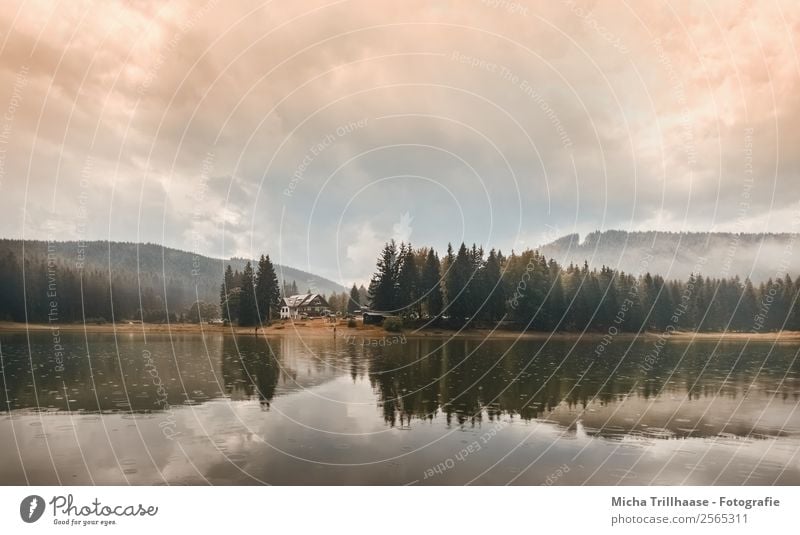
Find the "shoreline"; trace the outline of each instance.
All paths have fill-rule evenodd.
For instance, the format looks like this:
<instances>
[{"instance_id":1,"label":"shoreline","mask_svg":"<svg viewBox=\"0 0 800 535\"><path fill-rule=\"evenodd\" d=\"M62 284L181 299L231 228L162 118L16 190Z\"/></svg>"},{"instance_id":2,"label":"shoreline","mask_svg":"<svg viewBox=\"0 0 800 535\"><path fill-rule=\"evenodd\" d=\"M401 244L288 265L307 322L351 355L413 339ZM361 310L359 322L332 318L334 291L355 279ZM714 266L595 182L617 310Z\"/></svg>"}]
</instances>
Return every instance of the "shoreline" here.
<instances>
[{"instance_id":1,"label":"shoreline","mask_svg":"<svg viewBox=\"0 0 800 535\"><path fill-rule=\"evenodd\" d=\"M202 324L155 324L122 322L114 324L44 324L8 322L0 322L0 333L43 332L57 329L61 332L69 332L135 334L139 333L154 334L218 334L233 335L333 337L333 324L320 320L306 320L299 322L279 322L265 328L246 327ZM558 340L577 340L598 341L609 335L602 332L559 332L553 333L542 331L525 332L504 330L470 329L459 332L454 330L441 328L430 328L423 330L405 329L401 332L389 332L379 326L365 326L361 324L354 328L347 327L346 322L341 320L336 325L336 337L351 337L369 339L403 336L409 339L433 338L482 339L489 337L493 339ZM786 331L757 333L735 332L711 332L699 333L688 331L678 331L668 335L659 332L631 333L619 333L613 338L629 340L638 339L649 340L664 337L668 340L687 341L739 341L800 342L800 331Z\"/></svg>"}]
</instances>

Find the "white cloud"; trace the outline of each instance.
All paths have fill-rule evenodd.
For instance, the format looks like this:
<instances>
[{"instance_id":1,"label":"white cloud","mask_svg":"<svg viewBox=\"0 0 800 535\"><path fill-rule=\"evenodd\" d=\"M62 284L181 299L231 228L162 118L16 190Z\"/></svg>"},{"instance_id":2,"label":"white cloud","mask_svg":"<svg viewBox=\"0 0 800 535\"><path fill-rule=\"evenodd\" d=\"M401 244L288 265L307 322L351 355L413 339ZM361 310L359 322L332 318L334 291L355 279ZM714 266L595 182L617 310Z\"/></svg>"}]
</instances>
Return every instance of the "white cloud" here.
<instances>
[{"instance_id":1,"label":"white cloud","mask_svg":"<svg viewBox=\"0 0 800 535\"><path fill-rule=\"evenodd\" d=\"M707 229L735 227L744 183L746 129L751 128L753 186L745 227L782 230L786 213L800 195L800 91L800 65L792 36L800 29L800 7L795 1L764 5L670 5L652 2L621 5L584 2L531 5L527 14L511 14L479 2L357 1L328 6L323 0L277 3L209 4L208 12L191 2L106 4L74 2L36 6L16 1L0 3L0 27L9 38L0 55L0 113L7 111L21 69L28 69L27 81L9 122L0 182L0 223L9 236L45 237L42 218L71 219L87 155L95 162L91 178L88 238L161 241L188 249L198 228L206 234L201 246L227 254L274 251L282 241L281 262L335 275L337 256L343 256L342 279L363 278L386 238L438 245L459 240L533 246L552 237L547 225L570 232L607 228ZM335 251L333 232L348 200L356 196L345 221L357 239ZM213 173L214 178L201 202L191 197L207 153L214 153ZM303 178L291 199L282 194L300 166ZM365 119L365 125L341 136L337 129ZM409 175L426 178L382 183L384 177ZM314 154L310 149L330 136L331 145ZM194 217L199 202L205 221ZM284 213L283 237L277 234Z\"/></svg>"}]
</instances>

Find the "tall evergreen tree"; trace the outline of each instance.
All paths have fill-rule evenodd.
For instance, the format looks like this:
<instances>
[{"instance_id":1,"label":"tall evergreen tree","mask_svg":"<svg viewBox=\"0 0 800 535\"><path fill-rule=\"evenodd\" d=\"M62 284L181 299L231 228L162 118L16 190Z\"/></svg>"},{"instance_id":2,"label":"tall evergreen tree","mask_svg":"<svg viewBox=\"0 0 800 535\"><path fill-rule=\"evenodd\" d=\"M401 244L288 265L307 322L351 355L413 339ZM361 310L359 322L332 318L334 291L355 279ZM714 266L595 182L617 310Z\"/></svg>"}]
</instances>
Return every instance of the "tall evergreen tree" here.
<instances>
[{"instance_id":1,"label":"tall evergreen tree","mask_svg":"<svg viewBox=\"0 0 800 535\"><path fill-rule=\"evenodd\" d=\"M248 261L241 276L241 288L239 300L239 313L238 322L240 326L252 326L257 324L257 316L254 272L250 262Z\"/></svg>"},{"instance_id":2,"label":"tall evergreen tree","mask_svg":"<svg viewBox=\"0 0 800 535\"><path fill-rule=\"evenodd\" d=\"M472 313L471 306L472 302L470 292L468 287L473 267L473 263L471 258L464 243L462 243L451 265L448 270L445 284L448 302L446 310L449 315L457 320L462 321L467 319Z\"/></svg>"},{"instance_id":3,"label":"tall evergreen tree","mask_svg":"<svg viewBox=\"0 0 800 535\"><path fill-rule=\"evenodd\" d=\"M420 283L420 295L424 296L426 313L431 317L436 318L442 313L443 301L441 283L441 268L439 258L431 247L427 252L425 262L422 268Z\"/></svg>"},{"instance_id":4,"label":"tall evergreen tree","mask_svg":"<svg viewBox=\"0 0 800 535\"><path fill-rule=\"evenodd\" d=\"M354 283L350 291L349 298L347 302L347 312L352 314L360 311L361 303L361 299L359 291L355 283Z\"/></svg>"},{"instance_id":5,"label":"tall evergreen tree","mask_svg":"<svg viewBox=\"0 0 800 535\"><path fill-rule=\"evenodd\" d=\"M413 312L419 312L419 307L417 302L419 282L419 275L416 263L415 255L410 244L406 245L401 243L400 252L400 259L397 278L397 301L398 308L402 309L403 314L409 314Z\"/></svg>"},{"instance_id":6,"label":"tall evergreen tree","mask_svg":"<svg viewBox=\"0 0 800 535\"><path fill-rule=\"evenodd\" d=\"M230 299L236 286L235 283L234 274L230 264L228 264L225 270L223 283L221 284L220 291L220 309L223 320L234 321L238 316L238 300L234 307Z\"/></svg>"},{"instance_id":7,"label":"tall evergreen tree","mask_svg":"<svg viewBox=\"0 0 800 535\"><path fill-rule=\"evenodd\" d=\"M397 246L394 239L385 245L376 264L377 271L373 276L370 284L369 291L371 307L376 310L389 312L398 309L397 302L398 254Z\"/></svg>"},{"instance_id":8,"label":"tall evergreen tree","mask_svg":"<svg viewBox=\"0 0 800 535\"><path fill-rule=\"evenodd\" d=\"M359 296L359 302L362 306L366 305L370 302L369 297L369 293L367 289L362 285L364 284L360 285L358 290Z\"/></svg>"},{"instance_id":9,"label":"tall evergreen tree","mask_svg":"<svg viewBox=\"0 0 800 535\"><path fill-rule=\"evenodd\" d=\"M506 299L505 293L501 279L501 270L498 258L494 249L491 249L485 265L485 274L484 278L485 290L488 295L488 298L484 306L485 313L484 316L488 321L497 321L501 319L504 313Z\"/></svg>"},{"instance_id":10,"label":"tall evergreen tree","mask_svg":"<svg viewBox=\"0 0 800 535\"><path fill-rule=\"evenodd\" d=\"M547 304L547 329L555 329L559 327L563 328L562 319L564 312L564 294L561 276L561 268L555 260L551 259L548 263L548 278L550 286L549 294Z\"/></svg>"},{"instance_id":11,"label":"tall evergreen tree","mask_svg":"<svg viewBox=\"0 0 800 535\"><path fill-rule=\"evenodd\" d=\"M255 286L255 292L258 320L262 323L270 323L279 306L279 299L280 301L278 279L273 264L268 256L261 255L258 265Z\"/></svg>"}]
</instances>

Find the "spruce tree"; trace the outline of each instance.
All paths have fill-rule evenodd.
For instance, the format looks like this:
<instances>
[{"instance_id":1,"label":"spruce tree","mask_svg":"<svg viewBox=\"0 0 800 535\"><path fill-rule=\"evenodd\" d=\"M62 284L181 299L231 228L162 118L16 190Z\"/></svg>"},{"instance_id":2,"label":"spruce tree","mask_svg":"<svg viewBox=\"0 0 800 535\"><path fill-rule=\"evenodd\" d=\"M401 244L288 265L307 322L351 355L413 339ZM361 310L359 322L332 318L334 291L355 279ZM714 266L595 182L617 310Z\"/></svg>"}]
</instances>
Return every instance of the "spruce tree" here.
<instances>
[{"instance_id":1,"label":"spruce tree","mask_svg":"<svg viewBox=\"0 0 800 535\"><path fill-rule=\"evenodd\" d=\"M400 254L400 260L397 278L397 292L398 306L404 314L408 314L418 309L417 296L418 298L419 276L414 253L410 244L407 246L401 243Z\"/></svg>"},{"instance_id":2,"label":"spruce tree","mask_svg":"<svg viewBox=\"0 0 800 535\"><path fill-rule=\"evenodd\" d=\"M234 284L234 274L230 264L228 264L224 272L224 279L220 289L220 304L221 316L223 320L233 321L232 316L237 316L239 309L231 310L231 304L229 298L235 287Z\"/></svg>"},{"instance_id":3,"label":"spruce tree","mask_svg":"<svg viewBox=\"0 0 800 535\"><path fill-rule=\"evenodd\" d=\"M258 267L256 276L255 291L258 318L259 322L269 324L279 305L279 288L277 276L273 265L268 255L266 256L262 255L258 263Z\"/></svg>"},{"instance_id":4,"label":"spruce tree","mask_svg":"<svg viewBox=\"0 0 800 535\"><path fill-rule=\"evenodd\" d=\"M369 302L369 295L368 290L364 287L363 283L359 288L358 290L359 296L359 302L363 307L363 305L367 305Z\"/></svg>"},{"instance_id":5,"label":"spruce tree","mask_svg":"<svg viewBox=\"0 0 800 535\"><path fill-rule=\"evenodd\" d=\"M420 295L425 296L425 306L427 314L433 318L437 317L441 314L443 302L441 283L441 268L439 259L432 247L428 252L422 270L420 284Z\"/></svg>"},{"instance_id":6,"label":"spruce tree","mask_svg":"<svg viewBox=\"0 0 800 535\"><path fill-rule=\"evenodd\" d=\"M251 326L257 323L256 297L255 292L255 280L252 266L249 260L245 266L244 270L241 275L241 288L239 300L239 313L238 322L240 326Z\"/></svg>"},{"instance_id":7,"label":"spruce tree","mask_svg":"<svg viewBox=\"0 0 800 535\"><path fill-rule=\"evenodd\" d=\"M397 310L397 285L398 269L397 246L394 240L386 243L376 264L377 271L373 276L370 284L369 291L371 307L378 311L390 312Z\"/></svg>"},{"instance_id":8,"label":"spruce tree","mask_svg":"<svg viewBox=\"0 0 800 535\"><path fill-rule=\"evenodd\" d=\"M503 317L506 298L505 293L501 279L501 270L499 262L494 249L491 249L486 261L484 278L485 290L488 295L484 308L485 312L484 317L493 322L499 321Z\"/></svg>"},{"instance_id":9,"label":"spruce tree","mask_svg":"<svg viewBox=\"0 0 800 535\"><path fill-rule=\"evenodd\" d=\"M359 290L354 283L350 291L349 298L347 302L347 312L352 314L360 311L361 303Z\"/></svg>"},{"instance_id":10,"label":"spruce tree","mask_svg":"<svg viewBox=\"0 0 800 535\"><path fill-rule=\"evenodd\" d=\"M446 280L446 290L448 302L446 311L449 315L457 320L462 321L468 318L471 313L471 297L468 286L472 270L473 264L469 254L464 243L462 243L457 254L448 270ZM448 253L452 253L451 248Z\"/></svg>"}]
</instances>

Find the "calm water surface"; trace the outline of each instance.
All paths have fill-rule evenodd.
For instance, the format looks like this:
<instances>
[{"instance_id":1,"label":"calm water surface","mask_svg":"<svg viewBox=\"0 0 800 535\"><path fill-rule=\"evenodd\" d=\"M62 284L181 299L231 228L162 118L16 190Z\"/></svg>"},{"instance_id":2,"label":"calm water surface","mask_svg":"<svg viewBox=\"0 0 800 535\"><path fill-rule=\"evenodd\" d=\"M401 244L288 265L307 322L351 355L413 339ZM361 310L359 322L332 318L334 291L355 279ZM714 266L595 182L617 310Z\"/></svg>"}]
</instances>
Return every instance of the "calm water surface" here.
<instances>
[{"instance_id":1,"label":"calm water surface","mask_svg":"<svg viewBox=\"0 0 800 535\"><path fill-rule=\"evenodd\" d=\"M649 370L641 365L645 354L654 350L653 342L615 340L600 358L595 356L596 341L449 340L445 338L390 339L382 346L364 345L360 340L284 337L271 339L214 335L154 335L62 334L65 355L60 369L50 333L1 334L3 412L0 416L0 484L15 484L755 484L800 484L800 367L797 344L725 342L667 343Z\"/></svg>"}]
</instances>

